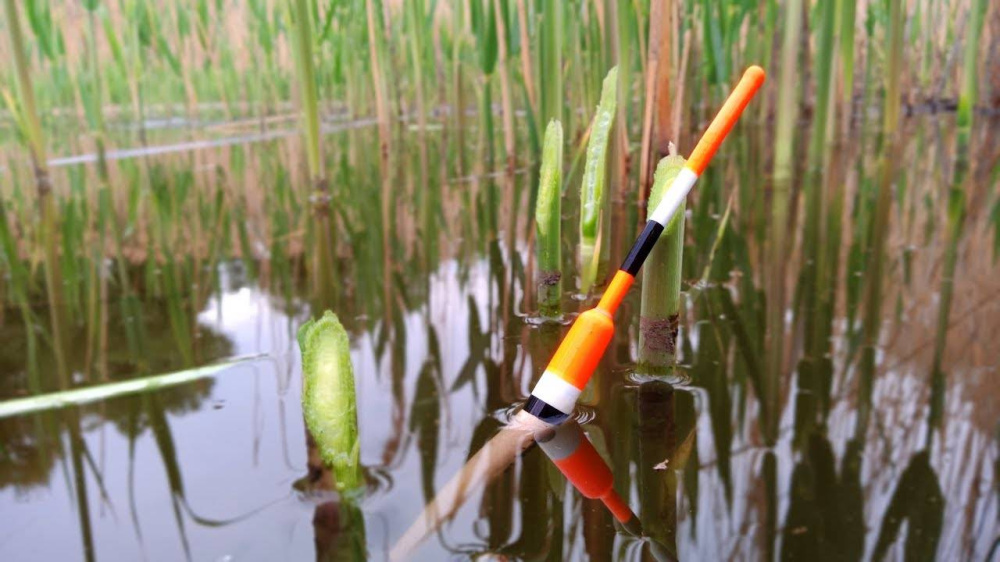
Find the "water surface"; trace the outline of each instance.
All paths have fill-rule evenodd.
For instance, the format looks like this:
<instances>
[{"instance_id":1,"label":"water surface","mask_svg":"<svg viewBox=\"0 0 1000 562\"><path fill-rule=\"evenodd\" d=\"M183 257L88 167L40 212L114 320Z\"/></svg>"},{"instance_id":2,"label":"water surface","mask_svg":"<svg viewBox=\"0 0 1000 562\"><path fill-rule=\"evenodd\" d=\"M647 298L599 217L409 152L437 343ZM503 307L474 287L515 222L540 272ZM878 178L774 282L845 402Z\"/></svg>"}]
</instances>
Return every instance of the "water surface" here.
<instances>
[{"instance_id":1,"label":"water surface","mask_svg":"<svg viewBox=\"0 0 1000 562\"><path fill-rule=\"evenodd\" d=\"M396 130L391 160L381 163L373 125L331 127L325 137L337 226L336 285L319 291L309 283L308 198L295 135L264 133L141 153L123 151L115 172L116 204L128 209L127 193L150 186L145 205L161 194L182 194L163 207L169 245L153 245L151 224L139 220L125 239L129 289L118 283L110 242L100 262L82 246L73 257L109 281L99 302L107 321L88 321L86 267L67 272L68 361L72 388L161 373L260 353L209 378L173 388L0 420L0 558L11 560L87 559L222 560L335 559L360 541L371 558L382 560L441 487L509 420L543 370L566 325L536 322L529 205L538 167L526 153L512 172L491 164L474 128L461 136L447 124L429 131ZM799 559L818 555L843 561L877 556L983 560L995 555L1000 528L998 476L1000 313L996 247L996 126L976 130L977 146L943 356L944 387L930 385L942 278L952 122L948 116L909 117L893 169L892 196L878 273L869 267L881 154L875 133L838 147L825 173L796 180L794 196L818 181L827 193L819 229L800 208L788 227L771 222L768 136L750 125L729 141L689 202L684 301L676 370L665 378L638 373L638 285L622 307L614 340L580 407L577 421L613 476L614 490L641 524L641 535L571 485L539 446L531 447L467 502L413 554L418 560L465 559L487 554L514 559ZM363 525L347 520L336 495L317 488L299 402L301 374L295 335L298 324L330 307L350 331L367 491L359 504ZM16 398L62 388L45 338L49 303L40 290L22 307L7 293L0 326L0 399ZM771 339L765 337L768 280L776 274L785 280L783 353L775 412L759 395ZM595 299L575 292L576 171L565 201L565 312L568 320ZM632 195L609 207L609 265L619 262L640 224ZM86 202L97 188L88 158L65 157L56 170L56 186L71 200ZM14 166L11 214L27 206L27 170ZM788 228L789 249L777 257L764 251L773 228ZM928 425L929 403L943 404L941 426ZM818 270L815 237L834 249ZM733 213L719 241L719 221L732 199ZM865 346L864 322L876 326L875 346ZM874 302L865 295L871 282L882 288ZM32 332L39 350L27 352Z\"/></svg>"}]
</instances>

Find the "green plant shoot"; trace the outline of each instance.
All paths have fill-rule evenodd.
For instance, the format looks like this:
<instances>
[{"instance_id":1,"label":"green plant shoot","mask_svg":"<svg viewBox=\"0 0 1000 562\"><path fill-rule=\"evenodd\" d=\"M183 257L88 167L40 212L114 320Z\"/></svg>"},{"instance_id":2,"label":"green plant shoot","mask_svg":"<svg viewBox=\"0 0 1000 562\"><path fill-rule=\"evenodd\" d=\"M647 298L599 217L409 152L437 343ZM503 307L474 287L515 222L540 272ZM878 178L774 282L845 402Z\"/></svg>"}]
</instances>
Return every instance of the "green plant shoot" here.
<instances>
[{"instance_id":1,"label":"green plant shoot","mask_svg":"<svg viewBox=\"0 0 1000 562\"><path fill-rule=\"evenodd\" d=\"M607 157L611 130L615 120L617 101L617 83L618 69L614 66L608 73L603 82L600 101L592 123L581 187L580 244L580 252L582 271L582 289L587 292L596 279L596 258L600 254L598 246L601 217L604 208L607 177Z\"/></svg>"},{"instance_id":2,"label":"green plant shoot","mask_svg":"<svg viewBox=\"0 0 1000 562\"><path fill-rule=\"evenodd\" d=\"M563 130L560 121L552 120L547 125L544 137L543 150L539 176L538 196L535 209L536 229L536 244L538 260L538 294L542 316L559 316L562 281L561 262L561 196L563 149Z\"/></svg>"},{"instance_id":3,"label":"green plant shoot","mask_svg":"<svg viewBox=\"0 0 1000 562\"><path fill-rule=\"evenodd\" d=\"M297 338L302 356L303 383L302 400L303 411L307 427L316 442L324 463L333 470L338 490L344 492L358 489L362 483L360 468L360 448L354 375L350 357L348 335L336 315L328 310L321 319L308 321L299 328Z\"/></svg>"},{"instance_id":4,"label":"green plant shoot","mask_svg":"<svg viewBox=\"0 0 1000 562\"><path fill-rule=\"evenodd\" d=\"M642 366L654 372L669 367L674 358L681 290L685 219L685 207L683 204L670 220L662 235L663 239L652 249L642 272L639 348L639 359ZM686 163L686 158L672 154L660 160L656 169L648 207L655 208Z\"/></svg>"}]
</instances>

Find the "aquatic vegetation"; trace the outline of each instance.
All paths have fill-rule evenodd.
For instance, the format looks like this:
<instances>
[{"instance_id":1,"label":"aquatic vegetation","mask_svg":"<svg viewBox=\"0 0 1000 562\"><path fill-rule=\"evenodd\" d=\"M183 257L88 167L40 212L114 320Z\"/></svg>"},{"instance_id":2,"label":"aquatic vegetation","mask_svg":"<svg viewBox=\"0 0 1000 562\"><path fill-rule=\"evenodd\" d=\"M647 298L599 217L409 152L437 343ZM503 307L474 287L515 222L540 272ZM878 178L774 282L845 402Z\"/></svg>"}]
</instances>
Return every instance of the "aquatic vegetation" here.
<instances>
[{"instance_id":1,"label":"aquatic vegetation","mask_svg":"<svg viewBox=\"0 0 1000 562\"><path fill-rule=\"evenodd\" d=\"M232 497L288 500L287 482L243 480L302 467L299 410L286 390L295 375L294 326L330 307L349 334L358 384L382 390L355 396L355 408L387 406L385 421L354 440L371 461L363 482L378 489L372 503L398 504L405 522L451 520L417 555L540 559L631 556L768 559L822 550L855 559L867 550L885 558L936 551L939 557L989 559L995 546L997 440L985 436L995 426L991 294L999 252L994 3L982 0L608 2L607 0L84 0L77 6L0 0L0 486L35 505L66 510L79 521L67 548L103 554L127 504L139 547L118 557L141 558L144 528L177 526L174 544L156 540L163 557L203 556L196 526L238 525L197 516L183 496L233 482ZM607 265L623 257L646 208L668 140L688 145L750 61L766 63L775 80L761 92L644 267L642 288L621 301L613 336L576 415L648 534L667 546L665 553L611 524L534 448L523 450L524 441L487 446L478 465L491 473L441 488L459 464L477 453L523 399L557 348L563 326L530 316L573 317L591 295L562 289L601 285ZM377 556L406 529L362 512L358 494L318 494L294 537L323 558ZM195 444L185 427L227 432L217 443L232 459L252 437L254 469L218 468L216 456L176 454ZM201 366L257 350L270 356L216 380ZM594 118L610 67L616 68L613 117L605 132ZM671 399L642 373L661 372L698 389ZM654 350L648 319L665 319L673 354ZM129 450L128 498L114 482L119 464L103 452ZM11 535L0 554L57 542ZM147 485L144 449L168 492ZM321 464L318 448L307 446L309 476ZM603 168L591 167L594 146L603 146ZM38 536L73 533L61 527L36 528ZM229 399L228 392L253 391L253 401ZM578 262L587 234L593 258ZM410 495L443 500L411 506Z\"/></svg>"},{"instance_id":2,"label":"aquatic vegetation","mask_svg":"<svg viewBox=\"0 0 1000 562\"><path fill-rule=\"evenodd\" d=\"M563 24L565 4L557 2L544 2L542 8L542 19L540 25L538 47L539 64L541 111L539 122L547 123L553 120L563 120L563 98L564 94L562 66L563 32Z\"/></svg>"},{"instance_id":3,"label":"aquatic vegetation","mask_svg":"<svg viewBox=\"0 0 1000 562\"><path fill-rule=\"evenodd\" d=\"M53 194L44 139L35 99L35 95L21 29L19 9L14 0L4 0L4 11L8 25L8 33L13 55L19 97L16 102L11 94L3 90L4 97L30 153L35 181L41 244L45 258L43 266L48 302L62 304L64 300L63 282L59 254L58 216L57 203ZM63 354L66 341L66 326L65 312L62 306L49 306L52 348L57 360L57 375L65 387L69 375Z\"/></svg>"},{"instance_id":4,"label":"aquatic vegetation","mask_svg":"<svg viewBox=\"0 0 1000 562\"><path fill-rule=\"evenodd\" d=\"M860 375L858 392L859 402L859 412L855 430L855 439L864 440L871 414L877 346L881 329L884 288L885 248L891 215L892 189L900 146L899 131L901 110L900 106L901 70L903 50L904 13L901 0L890 0L889 5L888 67L885 77L886 96L884 100L881 146L877 177L877 194L869 228L871 233L868 243L864 282L862 333L862 346L859 367Z\"/></svg>"},{"instance_id":5,"label":"aquatic vegetation","mask_svg":"<svg viewBox=\"0 0 1000 562\"><path fill-rule=\"evenodd\" d=\"M334 226L331 208L331 195L321 155L321 145L316 68L313 52L314 42L312 28L312 20L308 0L288 0L295 3L289 7L289 14L294 32L293 50L297 71L302 113L301 124L304 137L306 158L310 182L313 192L311 199L313 214L311 238L316 244L313 254L312 274L314 294L320 304L330 303L336 285L333 281L334 245Z\"/></svg>"},{"instance_id":6,"label":"aquatic vegetation","mask_svg":"<svg viewBox=\"0 0 1000 562\"><path fill-rule=\"evenodd\" d=\"M537 203L535 209L535 222L536 226L535 241L537 252L538 271L537 276L538 297L542 316L553 317L559 316L562 291L562 254L561 250L562 194L563 134L561 122L553 119L546 127L539 178Z\"/></svg>"},{"instance_id":7,"label":"aquatic vegetation","mask_svg":"<svg viewBox=\"0 0 1000 562\"><path fill-rule=\"evenodd\" d=\"M653 248L643 268L639 328L639 357L640 369L647 370L654 374L662 374L672 365L676 351L676 340L679 321L683 267L685 212L686 206L682 204L667 225L658 244ZM675 154L662 159L657 166L648 204L653 208L659 205L664 195L686 163L686 159Z\"/></svg>"},{"instance_id":8,"label":"aquatic vegetation","mask_svg":"<svg viewBox=\"0 0 1000 562\"><path fill-rule=\"evenodd\" d=\"M942 365L950 314L956 264L958 257L958 245L961 239L966 216L966 191L965 182L969 174L969 162L970 142L973 120L973 110L977 97L977 82L976 63L980 37L982 33L986 9L986 0L977 0L973 4L966 34L962 84L958 104L955 165L948 196L947 237L941 285L939 310L930 381L932 389L929 422L933 429L939 428L943 417L945 377Z\"/></svg>"},{"instance_id":9,"label":"aquatic vegetation","mask_svg":"<svg viewBox=\"0 0 1000 562\"><path fill-rule=\"evenodd\" d=\"M357 491L363 483L360 462L360 450L361 442L358 434L357 405L353 367L351 362L348 335L336 315L328 311L318 320L309 320L298 329L297 337L302 357L303 386L302 397L303 413L309 430L316 442L324 463L333 470L337 488L344 492Z\"/></svg>"},{"instance_id":10,"label":"aquatic vegetation","mask_svg":"<svg viewBox=\"0 0 1000 562\"><path fill-rule=\"evenodd\" d=\"M581 271L581 290L587 293L596 281L601 253L601 234L607 226L603 217L608 196L606 186L608 179L607 167L612 128L615 120L618 90L618 69L614 66L603 80L600 101L592 121L590 135L586 151L586 160L580 190L580 227L579 260Z\"/></svg>"},{"instance_id":11,"label":"aquatic vegetation","mask_svg":"<svg viewBox=\"0 0 1000 562\"><path fill-rule=\"evenodd\" d=\"M249 357L240 357L210 365L166 374L134 378L123 381L56 392L0 402L0 418L10 417L47 410L55 409L101 401L131 394L156 391L172 386L185 384L214 376L235 366L262 357L258 355Z\"/></svg>"},{"instance_id":12,"label":"aquatic vegetation","mask_svg":"<svg viewBox=\"0 0 1000 562\"><path fill-rule=\"evenodd\" d=\"M946 500L942 492L937 476L930 462L930 454L926 451L921 451L912 457L900 477L897 487L893 493L879 531L872 556L873 560L880 561L886 559L890 547L895 542L905 522L907 529L904 550L904 558L914 559L924 556L928 553L936 553L944 522L944 507Z\"/></svg>"}]
</instances>

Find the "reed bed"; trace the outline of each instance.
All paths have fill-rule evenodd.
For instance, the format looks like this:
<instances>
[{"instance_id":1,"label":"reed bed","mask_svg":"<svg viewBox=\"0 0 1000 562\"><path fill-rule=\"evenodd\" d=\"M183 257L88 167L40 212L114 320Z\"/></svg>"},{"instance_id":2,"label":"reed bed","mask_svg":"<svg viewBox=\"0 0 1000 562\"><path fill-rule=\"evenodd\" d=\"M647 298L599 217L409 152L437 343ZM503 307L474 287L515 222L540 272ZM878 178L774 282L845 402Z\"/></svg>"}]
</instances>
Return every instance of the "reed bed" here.
<instances>
[{"instance_id":1,"label":"reed bed","mask_svg":"<svg viewBox=\"0 0 1000 562\"><path fill-rule=\"evenodd\" d=\"M629 302L622 322L639 331L638 347L619 341L609 362L613 367L647 365L662 374L679 358L691 384L703 389L716 451L681 442L684 458L718 465L719 497L729 505L740 487L734 442L769 448L748 470L760 475L770 511L761 514L764 549L794 548L792 524L778 521L788 466L777 466L782 417L790 407L797 472L827 467L836 409L846 395L857 403L838 485L845 494L864 462L879 413L876 390L887 383L879 354L935 288L927 449L943 415L952 324L975 307L962 293L973 286L965 243L1000 253L1000 201L989 166L998 93L988 81L998 7L984 0L689 2L616 3L597 0L558 2L484 0L432 2L253 0L244 4L200 1L87 0L79 9L42 2L4 2L0 78L0 299L6 304L0 325L22 322L29 393L69 390L68 372L92 384L118 370L143 375L191 368L229 353L196 319L213 295L221 294L235 270L295 313L333 308L371 333L374 346L395 374L405 363L404 313L431 311L430 274L447 255L465 280L475 259L489 263L490 315L470 321L470 355L450 391L487 379L484 407L494 412L517 399L517 296L534 290L543 316L572 315L561 286L577 281L585 294L603 283L602 269L640 222L644 184L661 185L660 173L649 174L668 140L687 147L747 63L761 63L773 78L646 265L638 316ZM421 439L425 489L432 488L443 392L441 366L429 359L418 377L419 408L407 408L402 375L393 379L394 424ZM924 120L955 111L958 118L950 177L928 174L952 161ZM672 348L651 346L643 321L680 327ZM496 520L513 512L509 481L489 489ZM516 232L535 232L537 273L521 254ZM911 470L929 482L925 457L914 456ZM562 259L562 247L583 249L575 266ZM666 484L697 497L697 480ZM363 476L348 469L339 480L359 488ZM162 418L164 408L151 400L142 407ZM734 436L733 418L753 428Z\"/></svg>"},{"instance_id":2,"label":"reed bed","mask_svg":"<svg viewBox=\"0 0 1000 562\"><path fill-rule=\"evenodd\" d=\"M477 216L496 233L497 185L487 181L461 195L362 190L344 179L346 168L371 166L384 176L388 167L361 163L356 130L374 115L383 159L412 118L422 138L415 162L424 185L445 180L431 165L427 136L447 114L458 129L439 150L457 156L444 174L488 173L494 159L494 114L500 113L505 163L536 162L544 151L537 125L558 119L574 156L561 182L581 184L580 201L570 196L549 219L579 213L579 232L561 232L559 241L582 249L578 272L584 293L602 282L600 264L609 260L611 204L641 190L651 154L668 139L682 144L709 112L741 67L752 60L774 68L778 78L732 153L746 178L773 174L773 188L765 198L740 181L734 224L743 225L761 209L771 217L744 243L778 257L794 251L801 211L803 251L809 257L794 290L786 285L779 258L759 271L744 265L748 288L760 283L768 297L759 356L763 376L752 378L772 440L781 381L793 350L784 345L787 296L796 293L796 317L805 320L807 356L822 359L828 348L838 278L844 278L852 353L872 344L878 328L855 320L875 314L878 268L869 268L892 203L886 187L864 182L854 201L845 198L842 179L865 169L828 174L844 142L890 141L903 110L936 111L958 98L963 132L993 94L968 95L985 87L982 36L995 46L995 34L968 33L959 74L948 63L948 37L982 28L995 12L983 2L921 1L901 5L852 2L734 3L727 8L704 0L687 5L666 1L624 7L593 0L559 3L485 0L396 4L367 0L326 7L300 1L257 0L238 6L169 0L157 9L140 0L87 0L79 11L43 2L5 4L3 55L16 63L3 68L5 111L0 130L4 168L4 262L9 273L1 296L34 322L33 301L55 302L93 327L110 313L105 303L113 293L129 316L142 315L139 294L171 298L175 341L187 341L195 308L219 281L210 265L234 258L286 291L303 270L311 277L315 304L338 302L336 277L346 256L369 255L383 264L398 256L388 237L432 232L441 205L458 205L463 224L448 231L475 229ZM715 221L729 198L725 184L710 174L692 214L686 242L715 248ZM235 131L279 150L273 157L237 141L211 158L183 149L183 143L205 136L224 139ZM360 238L364 221L391 222L371 246ZM49 165L51 155L90 154L94 163ZM852 229L844 272L838 271L840 228ZM86 340L96 363L107 331L91 328ZM813 389L825 395L832 374L820 360ZM958 244L963 203L955 200L949 233ZM69 322L56 306L49 320L54 341ZM302 146L277 141L299 119ZM796 125L804 111L811 115L808 144L800 140ZM873 137L869 108L881 105L887 110ZM414 201L420 205L417 219L391 217ZM157 146L179 146L179 157L153 156ZM760 40L759 32L784 31L779 45ZM343 144L323 142L337 128L343 128ZM303 168L284 164L289 154L302 154ZM529 202L538 201L541 182L531 182ZM704 251L683 267L704 268ZM145 337L137 332L128 345L141 351ZM960 159L952 183L960 185L965 168ZM309 208L313 217L300 228L296 220ZM470 113L478 113L476 131L468 135ZM601 79L613 64L614 88ZM793 165L800 156L806 161L804 177ZM116 150L143 147L121 158ZM877 76L893 78L883 89ZM188 285L200 287L188 301ZM271 188L247 189L252 181ZM98 264L111 262L110 275Z\"/></svg>"}]
</instances>

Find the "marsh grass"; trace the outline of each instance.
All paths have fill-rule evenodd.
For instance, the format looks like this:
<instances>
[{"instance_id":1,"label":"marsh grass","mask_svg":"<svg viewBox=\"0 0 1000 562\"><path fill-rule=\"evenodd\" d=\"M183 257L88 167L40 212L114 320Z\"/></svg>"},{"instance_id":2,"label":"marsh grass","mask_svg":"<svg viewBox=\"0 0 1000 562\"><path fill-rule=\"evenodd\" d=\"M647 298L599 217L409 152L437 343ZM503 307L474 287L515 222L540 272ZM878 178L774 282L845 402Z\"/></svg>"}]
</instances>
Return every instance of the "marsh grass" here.
<instances>
[{"instance_id":1,"label":"marsh grass","mask_svg":"<svg viewBox=\"0 0 1000 562\"><path fill-rule=\"evenodd\" d=\"M954 326L964 308L965 244L989 232L994 256L1000 251L1000 206L992 192L998 173L976 173L977 127L991 110L983 85L990 61L967 36L991 14L989 2L709 2L662 2L670 23L655 21L645 3L496 1L315 3L296 0L254 0L248 3L108 1L87 1L78 15L37 2L14 5L28 32L2 53L13 63L0 69L7 111L1 115L0 298L13 307L2 323L24 322L25 392L50 392L54 341L47 326L66 324L88 356L69 367L90 382L114 370L114 354L127 355L128 370L146 374L167 352L179 368L204 362L206 330L197 320L207 300L225 291L224 266L298 314L326 302L370 331L391 378L392 423L401 440L384 448L388 464L402 462L407 438L419 435L423 486L433 483L442 445L432 428L446 375L432 360L420 369L420 408L407 403L407 314L429 310L430 267L454 258L462 284L480 259L489 263L489 313L470 322L469 360L452 383L494 410L521 398L510 337L496 352L498 336L522 327L511 302L538 277L523 266L517 232L534 233L540 273L560 250L589 243L604 250L626 245L641 212L629 208L608 221L617 199L632 201L668 138L683 143L699 129L745 64L760 61L773 77L690 202L683 262L663 267L665 281L643 281L643 291L680 279L678 351L696 387L704 388L716 451L689 449L692 464L718 464L725 498L738 506L739 468L731 447L743 439L779 446L784 390L796 387L814 403L796 402L795 471L829 469L824 452L830 406L856 391L861 413L847 445L836 487L859 501L866 441L881 407L871 394L883 375L887 325L906 325L930 278L940 286L930 380L932 428L944 420L943 390L953 375ZM780 448L766 450L753 467L762 480L761 540L773 559L786 514L778 498L803 506ZM949 125L918 129L916 151L906 138L909 112L941 111L953 97L959 100L955 166L945 178ZM498 540L514 533L518 494L509 475L488 490L489 522ZM552 119L560 120L569 161L555 199L545 180L547 145L537 137ZM615 125L605 132L592 118L606 70L617 62ZM96 163L45 165L53 196L35 190L35 162L92 152ZM549 324L537 342L526 336L532 364L543 365L558 339L558 328ZM594 258L562 269L560 283L598 284ZM157 147L226 138L230 146L155 156ZM699 471L685 471L682 481L665 484L697 502ZM581 505L561 496L547 505L555 522ZM632 368L635 348L626 340L607 364ZM497 147L523 167L501 178ZM611 166L592 166L590 147L603 144ZM303 143L281 140L300 114ZM158 421L157 445L169 453L171 437ZM659 97L663 67L670 71L670 96ZM604 182L599 190L576 190L583 177ZM943 257L938 269L920 270L930 254ZM648 473L640 473L640 485L661 494ZM137 145L150 149L132 157L113 154ZM522 495L542 478L530 468ZM622 313L635 336L635 307ZM558 216L582 228L558 231ZM73 455L85 471L87 454L81 447ZM305 284L315 293L308 303L299 298ZM42 217L56 215L51 237ZM49 270L61 295L49 294ZM171 485L183 490L174 465ZM3 34L15 20L5 11Z\"/></svg>"},{"instance_id":2,"label":"marsh grass","mask_svg":"<svg viewBox=\"0 0 1000 562\"><path fill-rule=\"evenodd\" d=\"M945 373L942 367L949 322L956 264L958 259L958 248L962 235L967 212L966 182L969 176L970 160L970 140L973 122L973 110L977 97L977 84L975 67L986 11L986 0L973 1L965 37L965 44L962 85L958 103L955 161L947 202L947 227L943 270L942 274L938 318L930 380L931 394L929 425L932 430L941 428L944 408ZM933 431L928 431L928 445Z\"/></svg>"}]
</instances>

